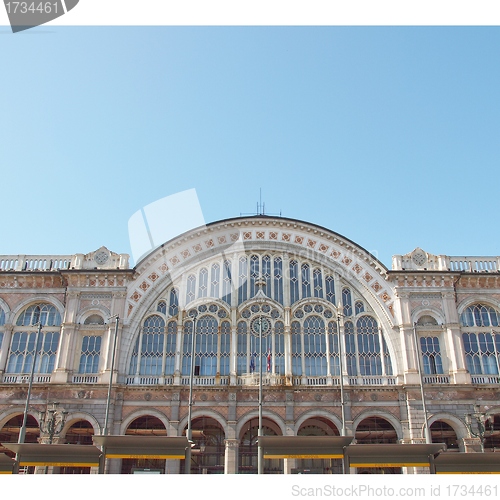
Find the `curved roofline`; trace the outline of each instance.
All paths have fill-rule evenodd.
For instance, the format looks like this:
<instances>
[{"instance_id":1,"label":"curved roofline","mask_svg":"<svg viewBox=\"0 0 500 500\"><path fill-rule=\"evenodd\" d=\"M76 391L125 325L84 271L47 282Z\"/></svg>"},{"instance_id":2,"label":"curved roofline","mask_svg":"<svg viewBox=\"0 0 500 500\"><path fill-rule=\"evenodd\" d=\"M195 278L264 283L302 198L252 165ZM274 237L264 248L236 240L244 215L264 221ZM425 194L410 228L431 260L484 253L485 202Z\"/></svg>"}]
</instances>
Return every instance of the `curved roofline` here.
<instances>
[{"instance_id":1,"label":"curved roofline","mask_svg":"<svg viewBox=\"0 0 500 500\"><path fill-rule=\"evenodd\" d=\"M260 215L253 215L251 216L241 216L217 220L201 226L196 227L182 233L156 247L148 253L143 256L140 261L135 264L133 269L135 270L149 257L160 248L162 248L179 238L184 236L203 227L209 227L218 225L222 223L229 223L239 221L254 219L276 219L301 224L308 225L336 236L344 240L353 246L363 251L375 261L382 268L386 271L390 271L381 261L359 244L337 232L320 225L298 219L294 219L280 216Z\"/></svg>"}]
</instances>

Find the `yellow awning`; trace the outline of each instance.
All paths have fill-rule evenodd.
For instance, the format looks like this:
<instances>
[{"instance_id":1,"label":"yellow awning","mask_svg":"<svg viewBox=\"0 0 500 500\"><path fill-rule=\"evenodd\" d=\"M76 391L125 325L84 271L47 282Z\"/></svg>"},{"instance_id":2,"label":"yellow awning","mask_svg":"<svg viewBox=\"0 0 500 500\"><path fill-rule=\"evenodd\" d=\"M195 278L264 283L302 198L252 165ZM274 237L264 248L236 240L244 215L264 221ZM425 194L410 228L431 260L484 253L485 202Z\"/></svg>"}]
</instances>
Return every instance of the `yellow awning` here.
<instances>
[{"instance_id":1,"label":"yellow awning","mask_svg":"<svg viewBox=\"0 0 500 500\"><path fill-rule=\"evenodd\" d=\"M344 457L344 450L352 441L355 437L335 436L262 436L256 441L261 444L263 452L263 457L267 459L280 458L306 458L310 459L319 458L332 459Z\"/></svg>"},{"instance_id":2,"label":"yellow awning","mask_svg":"<svg viewBox=\"0 0 500 500\"><path fill-rule=\"evenodd\" d=\"M3 446L17 454L20 466L60 466L91 467L99 465L99 458L101 451L94 446L67 444L42 444L24 443L20 444L8 443L3 443Z\"/></svg>"},{"instance_id":3,"label":"yellow awning","mask_svg":"<svg viewBox=\"0 0 500 500\"><path fill-rule=\"evenodd\" d=\"M139 458L162 459L184 459L189 442L186 437L155 436L123 435L115 435L113 436L93 436L93 441L96 446L104 447L105 458Z\"/></svg>"}]
</instances>

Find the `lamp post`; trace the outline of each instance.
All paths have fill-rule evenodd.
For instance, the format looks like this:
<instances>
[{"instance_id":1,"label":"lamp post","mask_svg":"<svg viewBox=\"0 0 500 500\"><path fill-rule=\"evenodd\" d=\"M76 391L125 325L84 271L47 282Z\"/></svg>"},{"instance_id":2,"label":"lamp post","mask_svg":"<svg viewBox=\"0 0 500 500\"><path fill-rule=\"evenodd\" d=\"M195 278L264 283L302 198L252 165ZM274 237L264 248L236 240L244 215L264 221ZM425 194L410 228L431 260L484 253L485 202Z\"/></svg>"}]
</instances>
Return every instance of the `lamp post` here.
<instances>
[{"instance_id":1,"label":"lamp post","mask_svg":"<svg viewBox=\"0 0 500 500\"><path fill-rule=\"evenodd\" d=\"M488 415L484 412L480 412L480 407L477 403L474 407L474 412L465 414L465 421L468 427L469 431L471 435L480 439L481 450L484 454L484 445L486 437L487 429L486 423L489 423L490 431L491 433L491 427L494 421L494 415ZM477 432L474 431L472 424L473 418L476 424Z\"/></svg>"},{"instance_id":2,"label":"lamp post","mask_svg":"<svg viewBox=\"0 0 500 500\"><path fill-rule=\"evenodd\" d=\"M262 367L263 361L263 357L262 342L263 336L270 333L271 327L269 320L261 315L260 315L251 322L250 329L253 334L258 336L259 342L259 375L258 420L258 436L257 445L258 443L257 470L258 474L264 474L264 467L263 450L260 438L263 434L263 371ZM254 283L258 290L255 298L265 301L266 297L263 290L266 285L265 280L261 277Z\"/></svg>"},{"instance_id":3,"label":"lamp post","mask_svg":"<svg viewBox=\"0 0 500 500\"><path fill-rule=\"evenodd\" d=\"M24 443L26 431L28 414L29 404L30 400L34 376L36 362L38 350L39 338L41 334L42 325L39 321L37 325L38 326L35 338L35 344L33 357L29 380L28 391L24 410L22 427L21 427L18 439L18 443L20 444Z\"/></svg>"},{"instance_id":4,"label":"lamp post","mask_svg":"<svg viewBox=\"0 0 500 500\"><path fill-rule=\"evenodd\" d=\"M110 372L110 376L109 380L106 404L105 419L103 434L104 436L108 435L109 431L109 418L111 397L114 369L116 351L118 331L119 320L119 316L116 315L109 318L110 320L114 318L115 320L115 326L113 342L111 363ZM99 474L104 474L105 470L105 461L106 453L104 444L101 448L102 453L99 459Z\"/></svg>"},{"instance_id":5,"label":"lamp post","mask_svg":"<svg viewBox=\"0 0 500 500\"><path fill-rule=\"evenodd\" d=\"M19 433L18 440L18 444L24 444L25 439L27 424L29 406L31 395L35 369L36 362L38 350L39 339L41 334L42 327L41 320L37 324L38 327L35 338L35 343L32 363L29 380L28 389L25 405L23 416L23 422ZM19 469L19 455L20 454L16 453L14 471L14 473L18 473Z\"/></svg>"},{"instance_id":6,"label":"lamp post","mask_svg":"<svg viewBox=\"0 0 500 500\"><path fill-rule=\"evenodd\" d=\"M108 387L107 399L106 408L104 430L104 435L108 435L109 431L109 416L111 396L113 378L114 372L114 368L116 349L118 332L119 316L117 315L109 319L115 319L115 328L113 341L112 354L110 375Z\"/></svg>"},{"instance_id":7,"label":"lamp post","mask_svg":"<svg viewBox=\"0 0 500 500\"><path fill-rule=\"evenodd\" d=\"M415 355L417 359L417 366L420 382L420 388L422 404L424 416L424 430L425 434L426 444L432 443L431 434L428 421L428 416L425 398L424 387L423 374L421 358L420 351L418 343L417 329L417 323L413 323L413 332L415 351Z\"/></svg>"},{"instance_id":8,"label":"lamp post","mask_svg":"<svg viewBox=\"0 0 500 500\"><path fill-rule=\"evenodd\" d=\"M191 449L193 445L192 436L192 417L193 395L193 385L195 361L195 351L196 345L195 341L196 333L196 321L198 312L194 309L189 312L189 316L191 317L193 326L191 348L191 362L189 382L189 393L188 416L188 423L186 435L188 440L188 446L186 450L185 463L185 474L191 474Z\"/></svg>"},{"instance_id":9,"label":"lamp post","mask_svg":"<svg viewBox=\"0 0 500 500\"><path fill-rule=\"evenodd\" d=\"M339 373L340 389L341 411L342 424L341 431L341 436L346 436L346 431L345 420L346 422L345 413L344 384L343 377L343 336L341 332L343 332L343 321L342 304L339 302L337 306L337 327L338 335L339 357Z\"/></svg>"}]
</instances>

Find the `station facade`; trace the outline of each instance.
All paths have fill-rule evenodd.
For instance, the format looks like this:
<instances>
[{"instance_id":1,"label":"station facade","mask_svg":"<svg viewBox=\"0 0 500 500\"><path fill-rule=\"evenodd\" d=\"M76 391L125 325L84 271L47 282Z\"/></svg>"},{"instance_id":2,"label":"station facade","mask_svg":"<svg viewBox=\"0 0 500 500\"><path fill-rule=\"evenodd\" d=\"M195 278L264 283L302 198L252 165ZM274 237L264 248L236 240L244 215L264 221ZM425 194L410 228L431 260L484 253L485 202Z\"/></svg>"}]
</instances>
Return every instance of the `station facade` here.
<instances>
[{"instance_id":1,"label":"station facade","mask_svg":"<svg viewBox=\"0 0 500 500\"><path fill-rule=\"evenodd\" d=\"M92 444L92 436L104 433L106 407L109 411L109 434L184 436L188 424L189 390L192 381L193 473L257 473L258 387L263 386L263 427L265 435L336 436L344 430L359 443L426 443L426 426L433 442L445 442L449 450L465 452L496 451L500 448L499 360L500 340L500 258L435 256L419 248L405 255L394 255L391 270L357 244L331 230L306 222L278 217L258 216L223 220L187 232L159 246L131 268L127 254L117 254L103 247L91 253L65 256L0 256L0 442L17 442L33 360L35 364L26 442ZM337 460L294 458L265 460L265 473L341 472ZM108 473L131 473L142 468L170 473L183 473L184 460L127 459L110 460ZM109 405L108 388L113 364L114 372ZM398 473L402 469L389 468L383 471Z\"/></svg>"}]
</instances>

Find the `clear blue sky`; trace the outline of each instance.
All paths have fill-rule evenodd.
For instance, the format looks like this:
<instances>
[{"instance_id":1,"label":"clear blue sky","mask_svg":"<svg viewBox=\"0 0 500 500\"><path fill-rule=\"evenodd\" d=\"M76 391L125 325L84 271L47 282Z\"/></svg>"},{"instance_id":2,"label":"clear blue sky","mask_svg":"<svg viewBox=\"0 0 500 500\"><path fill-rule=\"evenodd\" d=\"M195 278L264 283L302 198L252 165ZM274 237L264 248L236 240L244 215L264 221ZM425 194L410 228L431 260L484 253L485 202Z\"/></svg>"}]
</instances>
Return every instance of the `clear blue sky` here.
<instances>
[{"instance_id":1,"label":"clear blue sky","mask_svg":"<svg viewBox=\"0 0 500 500\"><path fill-rule=\"evenodd\" d=\"M0 254L66 254L90 252L103 245L118 253L130 253L127 222L136 210L164 196L195 187L207 223L255 211L260 187L267 212L313 222L336 231L371 251L390 268L392 255L408 253L418 246L434 254L463 255L500 255L498 176L500 153L500 27L93 27L55 28L48 25L13 35L8 27L1 28L0 141L2 232Z\"/></svg>"}]
</instances>

